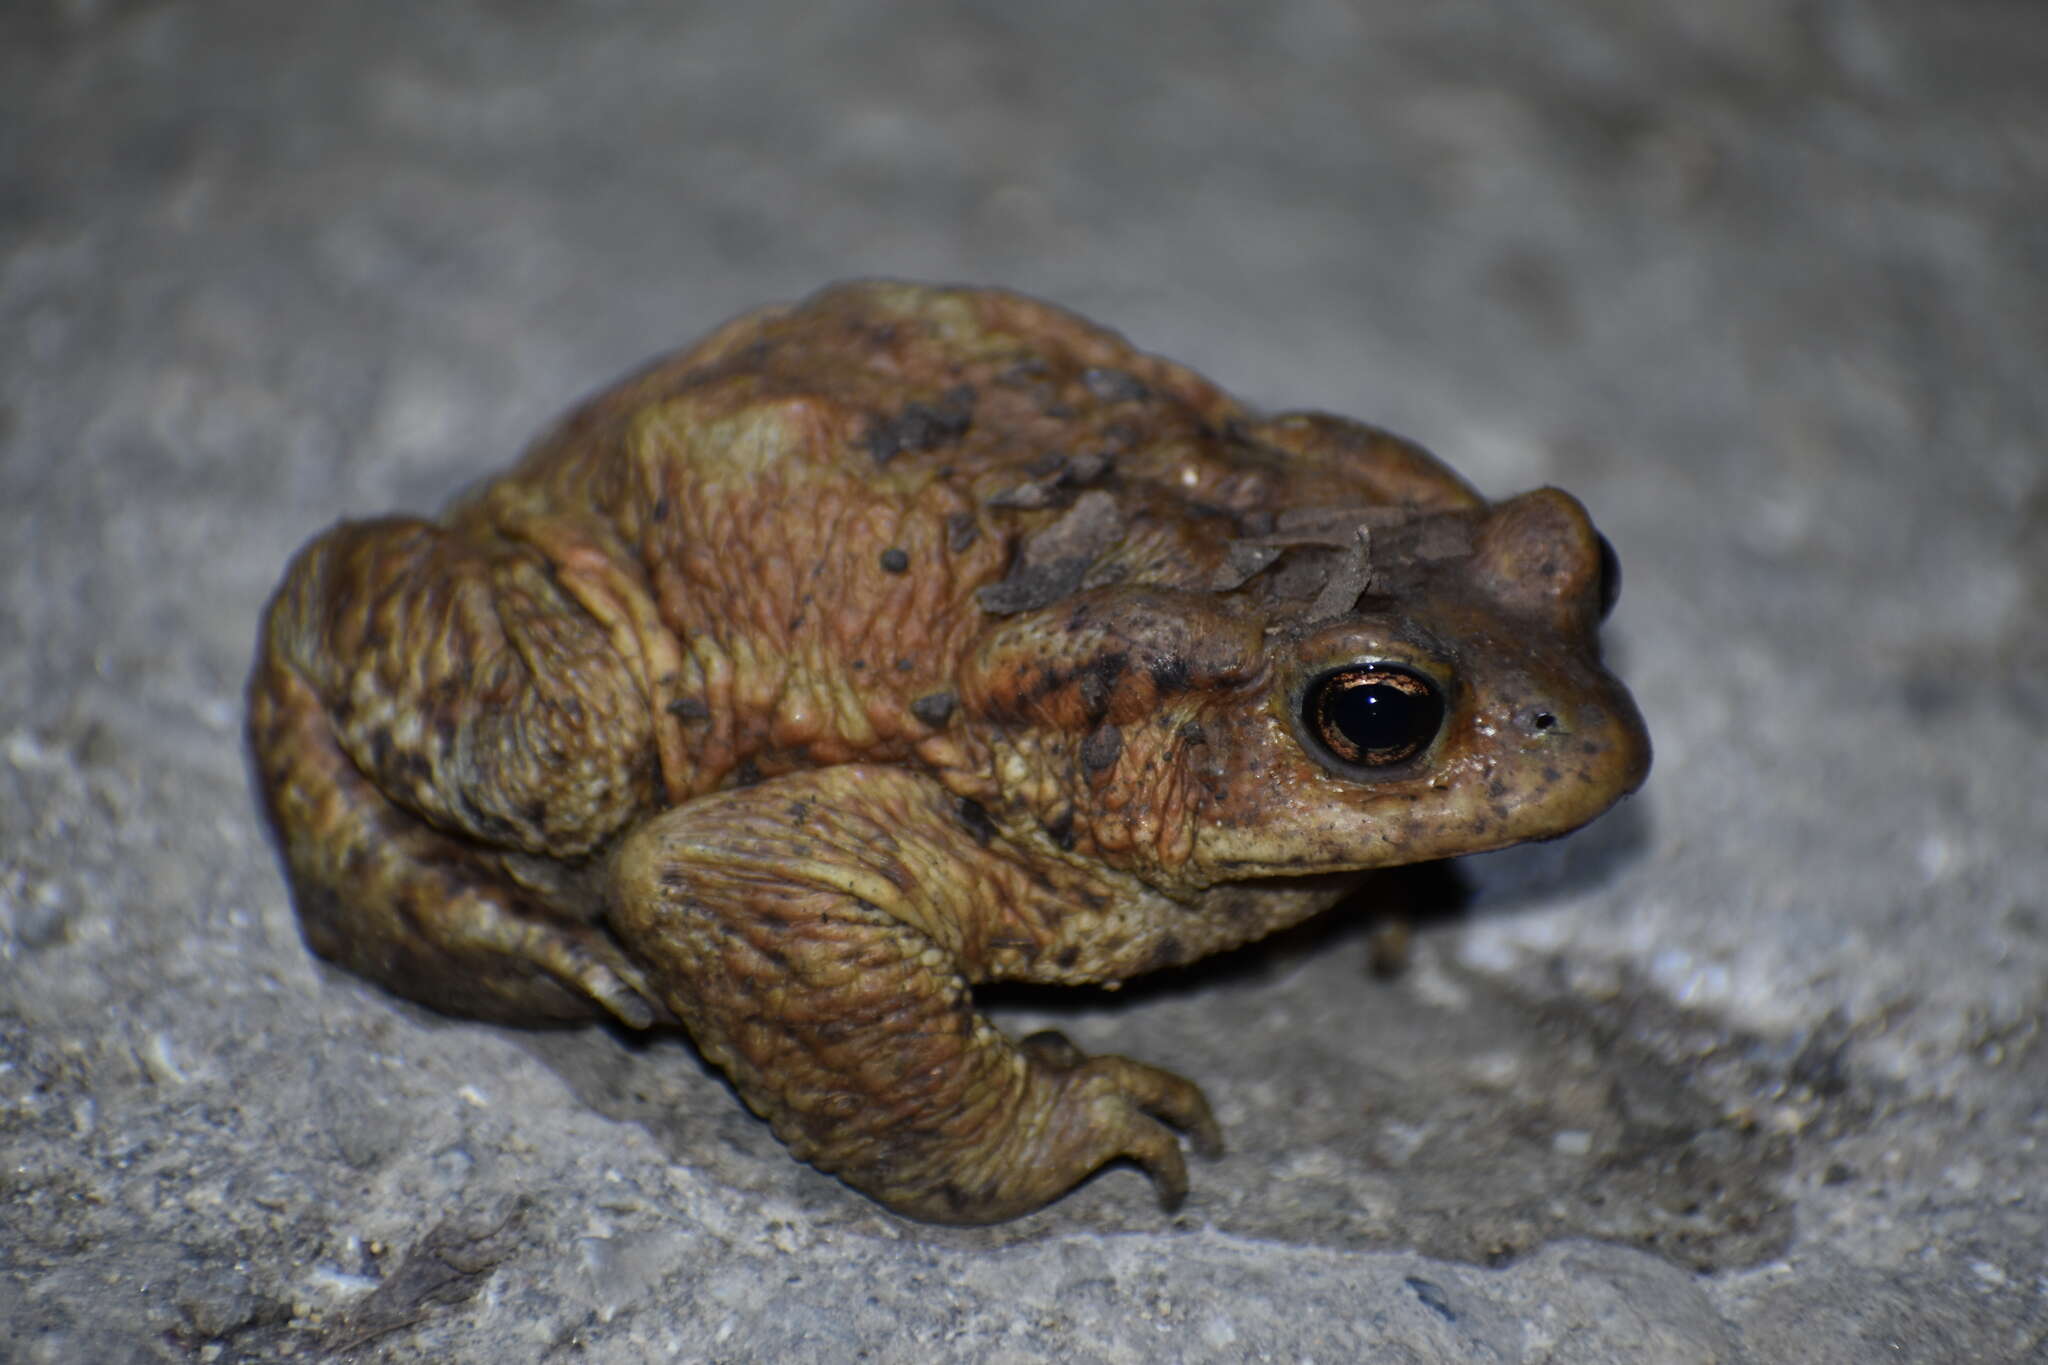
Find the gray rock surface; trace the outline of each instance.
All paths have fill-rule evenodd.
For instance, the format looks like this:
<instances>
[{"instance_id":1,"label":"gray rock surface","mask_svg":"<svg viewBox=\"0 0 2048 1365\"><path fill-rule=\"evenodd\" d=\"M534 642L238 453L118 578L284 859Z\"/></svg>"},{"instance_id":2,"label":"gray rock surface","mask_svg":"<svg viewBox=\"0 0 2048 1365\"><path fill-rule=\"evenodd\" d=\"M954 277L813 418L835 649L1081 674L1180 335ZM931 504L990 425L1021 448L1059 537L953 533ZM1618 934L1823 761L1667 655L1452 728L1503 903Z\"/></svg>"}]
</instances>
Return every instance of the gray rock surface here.
<instances>
[{"instance_id":1,"label":"gray rock surface","mask_svg":"<svg viewBox=\"0 0 2048 1365\"><path fill-rule=\"evenodd\" d=\"M1548 3L750 4L32 0L0 9L0 1359L26 1361L1873 1361L2048 1360L2048 385L2048 8L2021 0L1552 0ZM1374 979L1362 914L1121 994L1005 998L1001 1015L1174 1067L1204 1082L1234 1142L1171 1220L1123 1170L1018 1225L974 1233L907 1226L789 1159L684 1045L444 1021L316 965L303 949L245 777L239 695L259 604L294 546L338 516L429 507L494 468L569 399L742 308L862 273L1003 283L1060 300L1262 402L1348 411L1418 436L1496 495L1551 481L1580 493L1624 555L1629 584L1610 636L1661 750L1648 791L1579 837L1394 879L1385 894L1424 923L1407 973Z\"/></svg>"}]
</instances>

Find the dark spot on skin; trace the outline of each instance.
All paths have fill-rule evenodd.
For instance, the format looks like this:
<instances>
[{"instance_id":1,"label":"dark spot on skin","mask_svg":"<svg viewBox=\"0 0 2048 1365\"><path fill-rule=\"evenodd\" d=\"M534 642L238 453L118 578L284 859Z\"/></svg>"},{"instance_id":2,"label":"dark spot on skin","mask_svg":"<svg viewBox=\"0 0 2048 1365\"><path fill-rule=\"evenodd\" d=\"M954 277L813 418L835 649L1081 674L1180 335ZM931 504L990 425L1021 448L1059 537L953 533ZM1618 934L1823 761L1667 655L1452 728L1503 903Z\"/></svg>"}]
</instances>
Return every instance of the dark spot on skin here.
<instances>
[{"instance_id":1,"label":"dark spot on skin","mask_svg":"<svg viewBox=\"0 0 2048 1365\"><path fill-rule=\"evenodd\" d=\"M1106 909L1110 903L1110 898L1100 893L1089 891L1080 892L1080 898L1085 908L1094 911L1100 911Z\"/></svg>"},{"instance_id":2,"label":"dark spot on skin","mask_svg":"<svg viewBox=\"0 0 2048 1365\"><path fill-rule=\"evenodd\" d=\"M1073 849L1075 841L1072 810L1068 810L1043 825L1045 832L1055 845L1064 851Z\"/></svg>"},{"instance_id":3,"label":"dark spot on skin","mask_svg":"<svg viewBox=\"0 0 2048 1365\"><path fill-rule=\"evenodd\" d=\"M975 392L972 386L962 384L947 390L936 404L908 403L897 416L874 423L862 440L877 465L885 465L905 451L924 452L940 448L962 438L971 426Z\"/></svg>"},{"instance_id":4,"label":"dark spot on skin","mask_svg":"<svg viewBox=\"0 0 2048 1365\"><path fill-rule=\"evenodd\" d=\"M734 783L736 787L750 787L761 782L764 778L753 758L749 757L741 760L733 771Z\"/></svg>"},{"instance_id":5,"label":"dark spot on skin","mask_svg":"<svg viewBox=\"0 0 2048 1365\"><path fill-rule=\"evenodd\" d=\"M952 691L940 691L921 696L910 703L910 709L914 717L924 724L935 729L944 727L958 705L955 695Z\"/></svg>"},{"instance_id":6,"label":"dark spot on skin","mask_svg":"<svg viewBox=\"0 0 2048 1365\"><path fill-rule=\"evenodd\" d=\"M1099 720L1106 711L1117 684L1128 667L1128 652L1119 651L1098 656L1090 662L1080 680L1079 693L1085 712L1091 721Z\"/></svg>"},{"instance_id":7,"label":"dark spot on skin","mask_svg":"<svg viewBox=\"0 0 2048 1365\"><path fill-rule=\"evenodd\" d=\"M1125 371L1106 367L1090 367L1083 372L1081 380L1095 398L1108 403L1134 401L1141 401L1149 396L1149 388L1137 377Z\"/></svg>"},{"instance_id":8,"label":"dark spot on skin","mask_svg":"<svg viewBox=\"0 0 2048 1365\"><path fill-rule=\"evenodd\" d=\"M1129 654L1123 650L1098 656L1091 666L1091 670L1112 685L1122 676L1129 666Z\"/></svg>"},{"instance_id":9,"label":"dark spot on skin","mask_svg":"<svg viewBox=\"0 0 2048 1365\"><path fill-rule=\"evenodd\" d=\"M955 812L957 817L979 845L986 846L996 835L998 831L985 808L970 798L962 797L956 803Z\"/></svg>"},{"instance_id":10,"label":"dark spot on skin","mask_svg":"<svg viewBox=\"0 0 2048 1365\"><path fill-rule=\"evenodd\" d=\"M684 721L698 721L706 719L710 716L710 710L707 704L701 700L693 697L680 697L668 703L666 709L671 714Z\"/></svg>"},{"instance_id":11,"label":"dark spot on skin","mask_svg":"<svg viewBox=\"0 0 2048 1365\"><path fill-rule=\"evenodd\" d=\"M976 600L983 610L996 615L1009 615L1050 605L1077 590L1086 576L1091 560L1076 556L1041 565L1015 567L1003 581L977 589Z\"/></svg>"},{"instance_id":12,"label":"dark spot on skin","mask_svg":"<svg viewBox=\"0 0 2048 1365\"><path fill-rule=\"evenodd\" d=\"M977 598L984 609L1001 615L1048 606L1080 589L1095 561L1110 550L1125 533L1125 521L1113 495L1100 489L1084 493L1053 523L1033 531L1023 543L1002 582L978 589ZM1005 505L1043 507L1055 505L1058 500L1041 484L1027 484L1023 488L1037 492L1024 502L997 497L990 500Z\"/></svg>"},{"instance_id":13,"label":"dark spot on skin","mask_svg":"<svg viewBox=\"0 0 2048 1365\"><path fill-rule=\"evenodd\" d=\"M1093 731L1083 743L1080 756L1084 767L1091 775L1113 767L1123 750L1123 740L1120 730L1115 725L1103 725Z\"/></svg>"},{"instance_id":14,"label":"dark spot on skin","mask_svg":"<svg viewBox=\"0 0 2048 1365\"><path fill-rule=\"evenodd\" d=\"M1083 674L1079 682L1078 693L1086 715L1092 721L1099 721L1106 712L1113 682L1092 669Z\"/></svg>"},{"instance_id":15,"label":"dark spot on skin","mask_svg":"<svg viewBox=\"0 0 2048 1365\"><path fill-rule=\"evenodd\" d=\"M850 661L850 668L856 671L863 671L867 666L867 662L865 659L857 658Z\"/></svg>"},{"instance_id":16,"label":"dark spot on skin","mask_svg":"<svg viewBox=\"0 0 2048 1365\"><path fill-rule=\"evenodd\" d=\"M1489 782L1487 790L1488 797L1498 800L1507 794L1508 789L1505 783L1497 779Z\"/></svg>"},{"instance_id":17,"label":"dark spot on skin","mask_svg":"<svg viewBox=\"0 0 2048 1365\"><path fill-rule=\"evenodd\" d=\"M948 549L954 553L960 553L972 545L980 536L980 526L971 513L955 512L947 517L948 539Z\"/></svg>"},{"instance_id":18,"label":"dark spot on skin","mask_svg":"<svg viewBox=\"0 0 2048 1365\"><path fill-rule=\"evenodd\" d=\"M791 802L786 813L797 828L803 827L807 822L811 810L809 803L801 801Z\"/></svg>"},{"instance_id":19,"label":"dark spot on skin","mask_svg":"<svg viewBox=\"0 0 2048 1365\"><path fill-rule=\"evenodd\" d=\"M897 672L906 673L912 671L915 666L915 660L907 656L897 658L894 666Z\"/></svg>"},{"instance_id":20,"label":"dark spot on skin","mask_svg":"<svg viewBox=\"0 0 2048 1365\"><path fill-rule=\"evenodd\" d=\"M879 557L880 566L886 573L901 574L908 570L910 562L908 554L900 548L891 547L882 551Z\"/></svg>"},{"instance_id":21,"label":"dark spot on skin","mask_svg":"<svg viewBox=\"0 0 2048 1365\"><path fill-rule=\"evenodd\" d=\"M671 510L670 500L665 496L657 499L652 508L652 518L658 522L664 521L669 517Z\"/></svg>"},{"instance_id":22,"label":"dark spot on skin","mask_svg":"<svg viewBox=\"0 0 2048 1365\"><path fill-rule=\"evenodd\" d=\"M892 423L881 422L875 424L864 437L864 443L870 455L877 465L886 465L902 451L900 436Z\"/></svg>"},{"instance_id":23,"label":"dark spot on skin","mask_svg":"<svg viewBox=\"0 0 2048 1365\"><path fill-rule=\"evenodd\" d=\"M1139 969L1140 973L1165 968L1179 963L1186 954L1180 939L1172 935L1163 936L1148 954L1144 963Z\"/></svg>"},{"instance_id":24,"label":"dark spot on skin","mask_svg":"<svg viewBox=\"0 0 2048 1365\"><path fill-rule=\"evenodd\" d=\"M1056 957L1057 965L1063 969L1071 969L1079 959L1080 951L1077 945L1069 945L1061 950Z\"/></svg>"},{"instance_id":25,"label":"dark spot on skin","mask_svg":"<svg viewBox=\"0 0 2048 1365\"><path fill-rule=\"evenodd\" d=\"M1545 784L1557 784L1561 779L1561 773L1555 767L1545 767L1541 772L1541 778Z\"/></svg>"},{"instance_id":26,"label":"dark spot on skin","mask_svg":"<svg viewBox=\"0 0 2048 1365\"><path fill-rule=\"evenodd\" d=\"M1177 693L1187 689L1189 668L1186 658L1178 655L1170 655L1152 661L1148 666L1150 676L1156 688L1162 693Z\"/></svg>"},{"instance_id":27,"label":"dark spot on skin","mask_svg":"<svg viewBox=\"0 0 2048 1365\"><path fill-rule=\"evenodd\" d=\"M1221 908L1226 917L1234 921L1244 921L1252 919L1263 914L1263 906L1255 894L1245 893L1229 897L1221 903Z\"/></svg>"}]
</instances>

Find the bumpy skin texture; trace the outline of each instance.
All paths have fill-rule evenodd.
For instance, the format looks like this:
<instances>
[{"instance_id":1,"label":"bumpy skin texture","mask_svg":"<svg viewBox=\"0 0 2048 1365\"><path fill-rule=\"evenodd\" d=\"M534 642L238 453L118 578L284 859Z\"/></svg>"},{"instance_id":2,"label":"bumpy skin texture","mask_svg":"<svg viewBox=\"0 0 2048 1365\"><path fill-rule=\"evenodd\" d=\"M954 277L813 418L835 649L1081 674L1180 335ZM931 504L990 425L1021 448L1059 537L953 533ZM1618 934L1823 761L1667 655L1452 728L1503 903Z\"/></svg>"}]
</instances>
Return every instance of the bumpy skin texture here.
<instances>
[{"instance_id":1,"label":"bumpy skin texture","mask_svg":"<svg viewBox=\"0 0 2048 1365\"><path fill-rule=\"evenodd\" d=\"M1056 1034L1010 1042L973 1009L977 981L1109 982L1200 957L1295 923L1344 895L1364 870L1559 835L1595 816L1643 780L1649 745L1630 698L1599 664L1596 632L1610 570L1582 508L1553 489L1490 506L1424 451L1381 431L1324 415L1251 413L1197 376L1058 309L1006 293L882 283L836 286L797 307L753 313L587 402L503 476L441 517L340 524L298 555L268 610L251 687L250 728L265 800L314 951L409 997L458 1014L527 1022L609 1015L634 1027L681 1024L795 1153L905 1215L946 1222L992 1222L1043 1206L1110 1159L1135 1159L1174 1206L1188 1185L1176 1129L1210 1151L1221 1141L1200 1091L1180 1077L1116 1056L1086 1057ZM1421 752L1377 769L1345 762L1320 743L1303 699L1329 670L1362 663L1399 665L1439 690L1445 718Z\"/></svg>"}]
</instances>

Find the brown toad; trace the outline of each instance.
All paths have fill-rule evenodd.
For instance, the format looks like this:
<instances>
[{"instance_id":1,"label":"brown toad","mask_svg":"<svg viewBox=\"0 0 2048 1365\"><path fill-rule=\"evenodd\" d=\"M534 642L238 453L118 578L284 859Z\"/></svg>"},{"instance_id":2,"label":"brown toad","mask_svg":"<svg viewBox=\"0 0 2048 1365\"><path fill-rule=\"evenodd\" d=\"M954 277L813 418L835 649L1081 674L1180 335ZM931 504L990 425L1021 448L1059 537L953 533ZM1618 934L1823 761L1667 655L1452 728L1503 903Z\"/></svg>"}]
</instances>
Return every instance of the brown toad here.
<instances>
[{"instance_id":1,"label":"brown toad","mask_svg":"<svg viewBox=\"0 0 2048 1365\"><path fill-rule=\"evenodd\" d=\"M980 981L1113 982L1244 943L1330 906L1369 869L1559 835L1594 817L1643 780L1648 740L1627 692L1600 666L1596 631L1615 584L1612 562L1578 502L1550 488L1491 505L1421 449L1376 429L1322 415L1255 416L1199 377L1058 309L1006 293L869 282L744 317L579 407L507 474L432 521L393 519L337 525L301 552L269 607L251 686L251 734L267 806L314 951L407 996L452 1012L511 1022L610 1016L636 1028L679 1023L795 1153L907 1216L949 1222L997 1221L1040 1207L1113 1158L1135 1159L1173 1207L1188 1184L1175 1129L1214 1151L1220 1135L1198 1088L1175 1075L1046 1034L1012 1043L974 1011Z\"/></svg>"}]
</instances>

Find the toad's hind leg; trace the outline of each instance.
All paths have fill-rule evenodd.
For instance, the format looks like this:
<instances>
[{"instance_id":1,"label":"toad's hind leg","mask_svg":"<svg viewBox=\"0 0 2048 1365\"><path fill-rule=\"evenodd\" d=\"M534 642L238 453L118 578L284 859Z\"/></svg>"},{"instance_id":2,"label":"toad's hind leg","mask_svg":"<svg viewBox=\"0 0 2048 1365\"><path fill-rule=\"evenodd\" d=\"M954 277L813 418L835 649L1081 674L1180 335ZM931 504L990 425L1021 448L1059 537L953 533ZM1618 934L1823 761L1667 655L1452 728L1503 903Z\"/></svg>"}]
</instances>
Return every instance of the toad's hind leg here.
<instances>
[{"instance_id":1,"label":"toad's hind leg","mask_svg":"<svg viewBox=\"0 0 2048 1365\"><path fill-rule=\"evenodd\" d=\"M334 624L319 606L333 597L403 608L405 589L353 581L334 571L334 542L365 542L387 532L417 539L431 532L415 524L387 523L341 528L311 550L272 605L249 689L250 738L263 799L282 849L306 939L316 953L411 999L453 1013L513 1023L608 1016L644 1028L662 1016L635 968L599 924L599 893L551 870L554 864L441 829L392 801L342 746L330 705L294 657L307 637ZM397 745L371 731L364 747L397 767L406 761ZM356 558L363 566L392 562L372 552ZM333 650L344 660L362 660L369 650ZM418 638L394 630L386 638Z\"/></svg>"},{"instance_id":2,"label":"toad's hind leg","mask_svg":"<svg viewBox=\"0 0 2048 1365\"><path fill-rule=\"evenodd\" d=\"M952 815L953 799L933 782L897 769L851 767L796 773L658 815L626 839L615 862L612 925L701 1048L796 1154L902 1214L941 1223L987 1223L1020 1215L1053 1200L1108 1161L1128 1157L1149 1172L1169 1209L1187 1193L1187 1175L1175 1129L1186 1130L1206 1153L1220 1150L1220 1135L1198 1088L1180 1077L1118 1056L1087 1057L1056 1034L1013 1043L974 1010L965 973L1023 873L992 847L982 848Z\"/></svg>"},{"instance_id":3,"label":"toad's hind leg","mask_svg":"<svg viewBox=\"0 0 2048 1365\"><path fill-rule=\"evenodd\" d=\"M606 1013L633 1027L647 1027L656 1017L632 967L598 926L565 919L494 866L489 854L438 832L390 803L355 768L334 742L324 713L306 684L277 669L260 669L251 696L251 724L265 800L281 841L306 942L322 957L379 982L399 994L447 1012L509 1022L583 1019Z\"/></svg>"}]
</instances>

